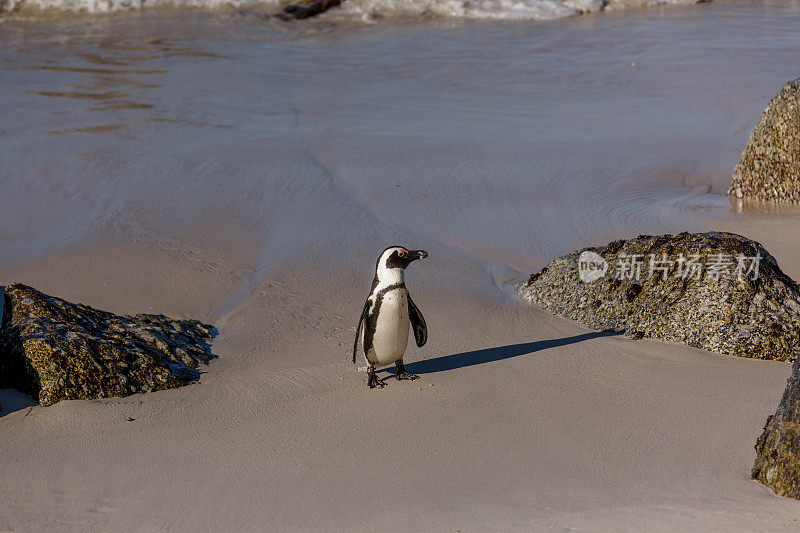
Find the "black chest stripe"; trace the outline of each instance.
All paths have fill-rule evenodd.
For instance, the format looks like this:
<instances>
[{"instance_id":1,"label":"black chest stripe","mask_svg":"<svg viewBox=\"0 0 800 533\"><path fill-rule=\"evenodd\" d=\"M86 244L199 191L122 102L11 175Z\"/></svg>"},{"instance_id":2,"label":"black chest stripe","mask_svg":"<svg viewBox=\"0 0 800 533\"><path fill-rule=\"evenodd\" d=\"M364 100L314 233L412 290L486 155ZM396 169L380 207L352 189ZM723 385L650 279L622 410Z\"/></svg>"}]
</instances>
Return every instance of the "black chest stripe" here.
<instances>
[{"instance_id":1,"label":"black chest stripe","mask_svg":"<svg viewBox=\"0 0 800 533\"><path fill-rule=\"evenodd\" d=\"M373 348L374 335L377 327L377 321L385 294L393 290L400 289L405 289L405 283L396 283L382 289L375 294L375 302L367 315L364 332L363 350L365 354Z\"/></svg>"}]
</instances>

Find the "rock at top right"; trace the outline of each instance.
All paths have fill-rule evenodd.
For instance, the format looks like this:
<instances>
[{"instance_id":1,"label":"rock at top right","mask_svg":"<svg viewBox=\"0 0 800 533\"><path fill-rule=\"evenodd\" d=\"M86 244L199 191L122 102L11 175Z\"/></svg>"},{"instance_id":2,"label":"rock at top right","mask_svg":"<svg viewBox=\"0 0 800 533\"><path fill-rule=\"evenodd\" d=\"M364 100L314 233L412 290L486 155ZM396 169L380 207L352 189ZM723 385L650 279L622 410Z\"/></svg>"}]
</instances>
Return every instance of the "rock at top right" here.
<instances>
[{"instance_id":1,"label":"rock at top right","mask_svg":"<svg viewBox=\"0 0 800 533\"><path fill-rule=\"evenodd\" d=\"M734 198L748 198L766 201L800 203L800 77L786 84L776 97L772 99L754 129L734 171L728 195Z\"/></svg>"}]
</instances>

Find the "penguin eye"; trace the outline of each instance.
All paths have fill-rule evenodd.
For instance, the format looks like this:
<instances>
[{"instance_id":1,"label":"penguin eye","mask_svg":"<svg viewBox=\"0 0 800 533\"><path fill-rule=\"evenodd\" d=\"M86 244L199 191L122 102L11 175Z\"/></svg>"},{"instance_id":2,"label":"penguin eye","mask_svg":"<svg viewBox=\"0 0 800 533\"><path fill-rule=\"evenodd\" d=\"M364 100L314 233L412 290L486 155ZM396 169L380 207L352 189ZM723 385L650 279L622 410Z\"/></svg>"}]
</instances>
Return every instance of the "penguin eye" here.
<instances>
[{"instance_id":1,"label":"penguin eye","mask_svg":"<svg viewBox=\"0 0 800 533\"><path fill-rule=\"evenodd\" d=\"M402 258L404 258L408 255L408 251L406 250L402 250L398 251L398 256Z\"/></svg>"}]
</instances>

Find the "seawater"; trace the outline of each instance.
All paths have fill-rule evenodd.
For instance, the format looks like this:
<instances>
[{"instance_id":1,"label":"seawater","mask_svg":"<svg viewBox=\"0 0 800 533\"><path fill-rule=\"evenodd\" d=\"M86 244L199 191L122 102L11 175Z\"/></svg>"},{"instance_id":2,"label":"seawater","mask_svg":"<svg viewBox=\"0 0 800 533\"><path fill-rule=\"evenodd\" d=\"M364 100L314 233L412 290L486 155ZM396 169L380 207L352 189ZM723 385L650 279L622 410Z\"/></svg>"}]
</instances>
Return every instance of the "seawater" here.
<instances>
[{"instance_id":1,"label":"seawater","mask_svg":"<svg viewBox=\"0 0 800 533\"><path fill-rule=\"evenodd\" d=\"M435 19L374 24L322 21L287 25L246 14L148 10L110 15L7 17L0 22L0 265L17 263L109 234L170 249L205 250L202 261L216 261L246 249L257 258L256 277L301 250L327 246L346 255L356 243L379 238L384 227L486 262L494 273L506 268L529 272L574 249L641 233L710 229L738 215L725 196L731 172L761 111L787 80L800 76L800 2L728 2L591 15L556 22L516 23Z\"/></svg>"}]
</instances>

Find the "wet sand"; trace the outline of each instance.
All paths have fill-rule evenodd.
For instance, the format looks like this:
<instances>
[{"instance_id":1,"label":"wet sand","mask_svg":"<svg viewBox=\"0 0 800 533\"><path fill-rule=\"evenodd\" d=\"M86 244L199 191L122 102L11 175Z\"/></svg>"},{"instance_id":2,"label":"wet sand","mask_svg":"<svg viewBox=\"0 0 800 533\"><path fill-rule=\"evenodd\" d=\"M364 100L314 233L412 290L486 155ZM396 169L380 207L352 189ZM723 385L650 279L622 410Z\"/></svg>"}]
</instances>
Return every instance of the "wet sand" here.
<instances>
[{"instance_id":1,"label":"wet sand","mask_svg":"<svg viewBox=\"0 0 800 533\"><path fill-rule=\"evenodd\" d=\"M763 243L788 275L800 280L799 209L735 209L724 196L731 171L763 107L785 82L797 76L799 5L731 2L529 25L431 22L340 28L302 36L248 19L191 15L148 14L53 22L7 21L0 26L0 159L0 213L0 281L21 281L54 295L120 313L157 312L211 322L220 330L199 385L118 399L66 402L42 409L12 391L0 392L0 530L462 530L779 530L796 526L800 508L749 479L755 439L778 403L791 367L784 363L739 359L660 342L604 335L517 302L511 287L550 260L574 249L638 234L712 229L738 232ZM431 257L410 266L406 284L429 323L430 343L407 351L408 369L421 377L371 392L349 359L358 314L369 288L376 254L392 243L428 250Z\"/></svg>"}]
</instances>

